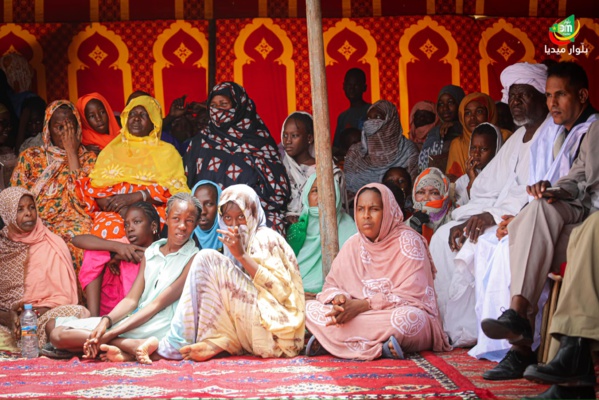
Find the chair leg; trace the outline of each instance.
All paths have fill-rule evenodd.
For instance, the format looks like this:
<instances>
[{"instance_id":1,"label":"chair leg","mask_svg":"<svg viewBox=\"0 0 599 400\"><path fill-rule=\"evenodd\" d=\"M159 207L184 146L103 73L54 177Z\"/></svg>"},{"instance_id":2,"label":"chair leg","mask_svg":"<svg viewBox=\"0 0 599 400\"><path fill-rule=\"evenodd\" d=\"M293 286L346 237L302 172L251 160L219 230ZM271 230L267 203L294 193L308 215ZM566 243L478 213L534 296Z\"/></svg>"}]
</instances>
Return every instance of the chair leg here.
<instances>
[{"instance_id":1,"label":"chair leg","mask_svg":"<svg viewBox=\"0 0 599 400\"><path fill-rule=\"evenodd\" d=\"M549 300L543 308L541 328L540 333L541 337L539 349L538 354L538 363L545 363L544 356L545 352L545 348L549 346L549 340L548 342L547 337L549 314L549 305L551 301L551 293ZM551 282L552 289L555 282Z\"/></svg>"},{"instance_id":2,"label":"chair leg","mask_svg":"<svg viewBox=\"0 0 599 400\"><path fill-rule=\"evenodd\" d=\"M542 345L539 352L539 357L542 363L546 363L549 355L551 337L549 331L551 325L552 319L556 309L560 290L561 286L561 277L558 276L554 277L550 277L553 281L549 304L545 306L548 315L547 320L547 324L542 327L542 339ZM544 312L544 321L545 323L545 310Z\"/></svg>"}]
</instances>

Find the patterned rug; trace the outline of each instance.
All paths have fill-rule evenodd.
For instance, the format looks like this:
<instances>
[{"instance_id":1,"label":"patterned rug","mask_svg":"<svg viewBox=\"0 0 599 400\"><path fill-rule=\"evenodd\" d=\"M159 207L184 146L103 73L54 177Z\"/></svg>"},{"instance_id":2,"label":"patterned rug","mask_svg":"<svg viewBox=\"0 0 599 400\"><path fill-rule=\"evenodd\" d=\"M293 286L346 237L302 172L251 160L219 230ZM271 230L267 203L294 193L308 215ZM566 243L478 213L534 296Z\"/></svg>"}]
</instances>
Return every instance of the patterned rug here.
<instances>
[{"instance_id":1,"label":"patterned rug","mask_svg":"<svg viewBox=\"0 0 599 400\"><path fill-rule=\"evenodd\" d=\"M179 362L162 360L149 366L144 366L134 363L104 363L96 361L84 361L74 358L67 361L50 360L44 357L33 360L24 360L8 353L0 353L0 398L132 398L136 397L153 398L227 398L347 399L439 398L458 399L495 398L489 390L478 388L452 366L435 353L425 352L409 356L406 360L378 360L370 362L342 360L327 356L310 358L298 357L291 359L259 359L251 357L230 357L216 359L201 363L183 361Z\"/></svg>"},{"instance_id":2,"label":"patterned rug","mask_svg":"<svg viewBox=\"0 0 599 400\"><path fill-rule=\"evenodd\" d=\"M437 353L441 358L454 367L464 376L472 382L479 388L486 388L498 398L517 399L524 397L533 397L538 395L548 389L549 385L536 384L524 379L520 379L505 381L490 381L482 378L483 372L496 366L496 363L485 360L477 360L467 354L469 349L456 349L452 351L444 353ZM596 374L599 375L599 362L595 362L595 366Z\"/></svg>"}]
</instances>

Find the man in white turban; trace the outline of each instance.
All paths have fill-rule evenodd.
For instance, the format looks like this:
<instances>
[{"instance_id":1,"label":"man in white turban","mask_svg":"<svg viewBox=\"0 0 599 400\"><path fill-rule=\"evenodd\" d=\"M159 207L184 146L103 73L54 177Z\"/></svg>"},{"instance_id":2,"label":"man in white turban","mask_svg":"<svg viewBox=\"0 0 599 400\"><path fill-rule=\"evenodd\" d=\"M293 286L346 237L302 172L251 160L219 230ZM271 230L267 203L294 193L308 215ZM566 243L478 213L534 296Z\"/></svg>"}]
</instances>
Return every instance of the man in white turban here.
<instances>
[{"instance_id":1,"label":"man in white turban","mask_svg":"<svg viewBox=\"0 0 599 400\"><path fill-rule=\"evenodd\" d=\"M552 119L547 131L542 132L536 143L529 181L530 203L510 222L508 239L500 242L495 255L502 249L508 250L499 263L493 261L489 281L496 285L495 277L499 271L507 271L507 285L503 285L507 301L500 307L505 310L482 320L481 327L485 335L492 339L507 339L511 345L510 351L496 368L485 373L493 379L519 379L522 365L514 360L522 360L532 353L531 346L533 339L531 322L537 311L537 305L542 306L541 295L548 272L556 272L565 258L565 246L573 226L581 221L598 206L592 200L596 187L595 177L599 162L591 163L591 154L595 155L594 148L589 148L591 136L594 141L597 130L590 129L599 116L589 101L587 74L582 67L572 62L560 62L549 67L545 92ZM590 195L586 202L580 200ZM496 304L503 302L493 299Z\"/></svg>"},{"instance_id":2,"label":"man in white turban","mask_svg":"<svg viewBox=\"0 0 599 400\"><path fill-rule=\"evenodd\" d=\"M529 182L529 173L531 161L531 148L546 125L547 109L545 98L545 81L541 92L529 83L514 83L523 78L528 82L538 79L538 65L522 63L506 68L501 78L506 85L509 96L508 104L515 123L520 127L504 145L493 159L483 170L471 188L471 201L466 205L452 211L452 221L438 228L431 240L430 247L431 253L438 271L435 281L439 307L443 321L444 328L454 346L461 347L471 346L476 343L479 326L475 310L475 289L472 254L476 252L478 237L486 231L495 233L503 215L516 215L528 201L526 186ZM511 73L512 69L517 69L518 73ZM458 264L457 260L469 260Z\"/></svg>"},{"instance_id":3,"label":"man in white turban","mask_svg":"<svg viewBox=\"0 0 599 400\"><path fill-rule=\"evenodd\" d=\"M543 64L533 64L524 62L512 65L504 69L500 76L500 79L503 87L502 92L502 102L508 104L509 98L509 88L515 84L526 84L531 86L539 92L544 94L547 77L547 67Z\"/></svg>"}]
</instances>

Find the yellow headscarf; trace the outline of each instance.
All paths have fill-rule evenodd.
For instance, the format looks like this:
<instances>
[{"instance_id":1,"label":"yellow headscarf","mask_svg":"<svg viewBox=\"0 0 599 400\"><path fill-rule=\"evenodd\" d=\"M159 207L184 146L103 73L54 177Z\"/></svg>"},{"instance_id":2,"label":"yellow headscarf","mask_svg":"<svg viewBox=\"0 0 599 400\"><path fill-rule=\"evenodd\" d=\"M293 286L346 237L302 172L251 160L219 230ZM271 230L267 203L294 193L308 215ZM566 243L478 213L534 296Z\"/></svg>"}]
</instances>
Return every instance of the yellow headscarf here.
<instances>
[{"instance_id":1,"label":"yellow headscarf","mask_svg":"<svg viewBox=\"0 0 599 400\"><path fill-rule=\"evenodd\" d=\"M144 185L158 184L169 189L169 193L189 192L187 185L181 156L172 145L160 140L162 126L161 107L157 100L149 96L141 96L134 99L126 106L121 115L122 126L121 133L101 151L94 168L90 175L92 186L97 187L106 187L125 182ZM154 128L147 137L138 137L130 134L127 127L128 113L137 106L143 106L148 113Z\"/></svg>"},{"instance_id":2,"label":"yellow headscarf","mask_svg":"<svg viewBox=\"0 0 599 400\"><path fill-rule=\"evenodd\" d=\"M486 108L488 117L487 121L492 124L496 124L496 108L495 103L491 97L484 93L474 92L464 97L459 106L458 114L460 122L463 127L463 133L451 142L446 170L446 174L454 175L459 177L466 173L466 163L469 156L470 143L472 132L465 122L465 109L468 104L473 101L478 101Z\"/></svg>"}]
</instances>

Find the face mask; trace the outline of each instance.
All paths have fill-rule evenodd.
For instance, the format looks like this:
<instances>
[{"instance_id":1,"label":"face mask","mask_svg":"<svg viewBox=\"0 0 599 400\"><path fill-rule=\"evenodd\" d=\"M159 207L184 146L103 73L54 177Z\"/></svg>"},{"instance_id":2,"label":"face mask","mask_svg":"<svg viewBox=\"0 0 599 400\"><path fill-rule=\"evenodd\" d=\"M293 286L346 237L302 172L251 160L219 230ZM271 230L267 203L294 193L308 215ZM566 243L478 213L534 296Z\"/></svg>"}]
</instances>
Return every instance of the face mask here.
<instances>
[{"instance_id":1,"label":"face mask","mask_svg":"<svg viewBox=\"0 0 599 400\"><path fill-rule=\"evenodd\" d=\"M379 131L382 126L385 122L385 120L381 119L369 119L364 122L363 127L363 131L366 136L370 136L374 134L378 131Z\"/></svg>"},{"instance_id":2,"label":"face mask","mask_svg":"<svg viewBox=\"0 0 599 400\"><path fill-rule=\"evenodd\" d=\"M215 126L220 126L230 122L234 120L235 114L235 109L223 110L225 109L219 109L214 107L210 107L210 117Z\"/></svg>"}]
</instances>

